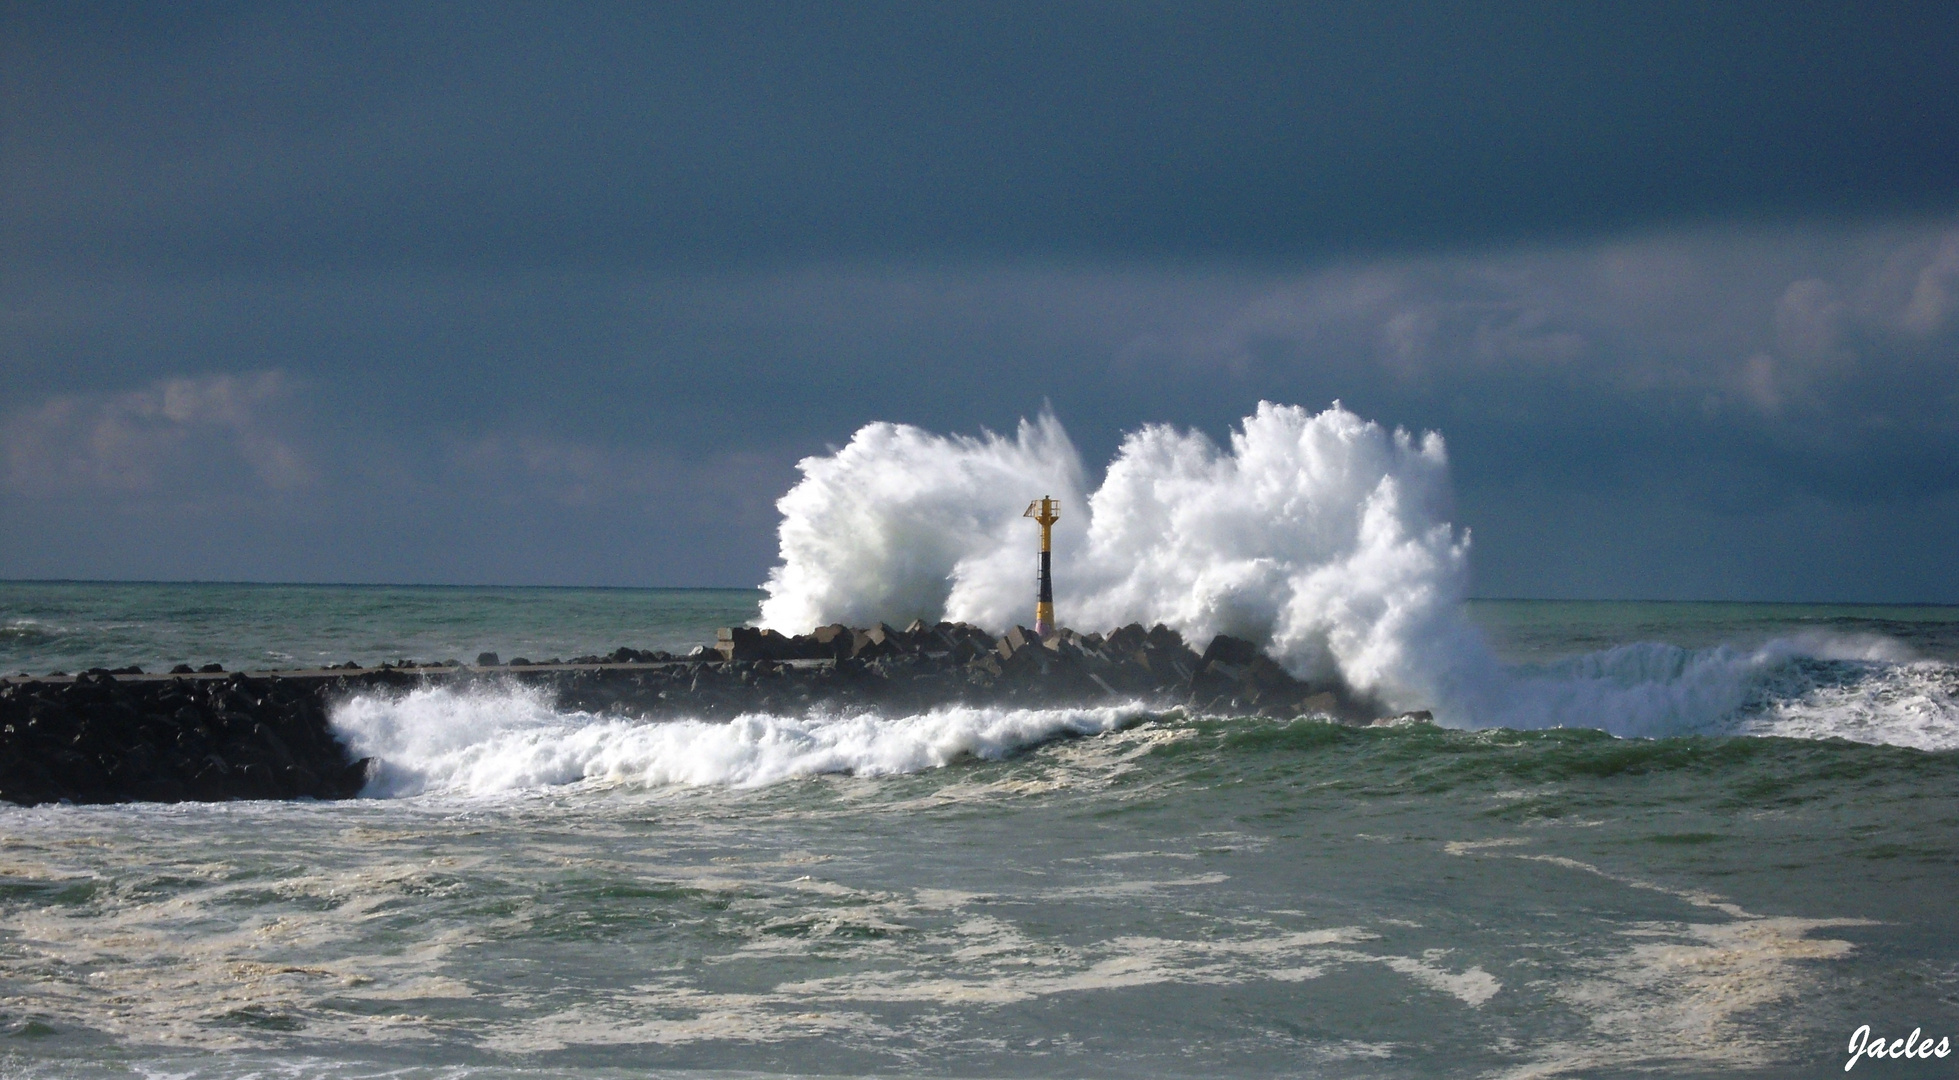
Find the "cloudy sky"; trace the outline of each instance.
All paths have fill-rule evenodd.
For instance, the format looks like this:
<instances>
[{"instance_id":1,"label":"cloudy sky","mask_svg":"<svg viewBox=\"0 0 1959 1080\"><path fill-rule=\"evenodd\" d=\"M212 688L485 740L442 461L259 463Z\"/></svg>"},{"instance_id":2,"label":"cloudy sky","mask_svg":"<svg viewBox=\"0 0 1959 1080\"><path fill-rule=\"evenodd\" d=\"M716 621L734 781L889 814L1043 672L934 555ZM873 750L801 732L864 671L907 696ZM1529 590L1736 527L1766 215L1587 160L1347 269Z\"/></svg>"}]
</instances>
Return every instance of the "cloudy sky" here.
<instances>
[{"instance_id":1,"label":"cloudy sky","mask_svg":"<svg viewBox=\"0 0 1959 1080\"><path fill-rule=\"evenodd\" d=\"M1260 399L1324 406L1447 437L1481 596L1959 601L1959 4L590 4L0 4L0 577L661 585L758 584L774 556L774 501L795 479L794 463L878 419L972 434L1051 407L1095 465L1137 424L1168 421L1222 435Z\"/></svg>"}]
</instances>

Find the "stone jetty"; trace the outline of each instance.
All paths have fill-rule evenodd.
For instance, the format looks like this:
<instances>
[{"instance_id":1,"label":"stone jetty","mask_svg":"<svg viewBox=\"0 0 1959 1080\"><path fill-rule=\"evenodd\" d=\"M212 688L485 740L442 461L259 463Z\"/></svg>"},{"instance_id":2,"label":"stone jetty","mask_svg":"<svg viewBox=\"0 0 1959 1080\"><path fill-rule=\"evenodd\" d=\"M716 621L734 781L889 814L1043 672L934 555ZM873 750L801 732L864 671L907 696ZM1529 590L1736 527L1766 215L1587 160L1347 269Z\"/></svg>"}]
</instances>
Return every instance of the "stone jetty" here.
<instances>
[{"instance_id":1,"label":"stone jetty","mask_svg":"<svg viewBox=\"0 0 1959 1080\"><path fill-rule=\"evenodd\" d=\"M513 684L550 695L559 708L659 720L680 718L727 719L746 712L920 710L953 703L1054 706L1133 701L1210 713L1279 716L1317 715L1345 723L1367 723L1381 712L1337 686L1302 683L1248 641L1220 635L1198 653L1167 627L1126 626L1104 635L1060 629L1043 637L1019 626L999 638L967 623L914 624L905 628L828 626L794 637L743 627L722 629L716 642L683 656L621 648L610 654L540 662L483 654L473 666L455 662L236 673L208 665L151 675L132 668L0 679L0 799L20 804L352 797L366 783L369 761L356 760L330 729L329 712L337 701L362 693L400 693L431 686L492 689Z\"/></svg>"}]
</instances>

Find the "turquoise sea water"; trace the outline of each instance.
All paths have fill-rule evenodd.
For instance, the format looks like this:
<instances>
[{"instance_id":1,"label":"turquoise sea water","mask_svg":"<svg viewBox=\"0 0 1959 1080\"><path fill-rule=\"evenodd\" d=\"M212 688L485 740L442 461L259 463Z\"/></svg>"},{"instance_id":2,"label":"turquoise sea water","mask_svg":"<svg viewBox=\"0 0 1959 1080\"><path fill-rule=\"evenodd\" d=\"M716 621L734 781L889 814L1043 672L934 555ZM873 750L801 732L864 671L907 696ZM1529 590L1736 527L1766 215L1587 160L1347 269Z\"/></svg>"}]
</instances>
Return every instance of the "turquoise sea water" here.
<instances>
[{"instance_id":1,"label":"turquoise sea water","mask_svg":"<svg viewBox=\"0 0 1959 1080\"><path fill-rule=\"evenodd\" d=\"M223 663L229 671L309 667L353 661L472 659L483 650L541 660L610 651L619 645L679 652L713 640L715 628L753 619L762 594L758 590L614 589L30 582L0 582L0 670L12 673L136 665L162 671L177 663Z\"/></svg>"},{"instance_id":2,"label":"turquoise sea water","mask_svg":"<svg viewBox=\"0 0 1959 1080\"><path fill-rule=\"evenodd\" d=\"M713 639L715 628L754 620L764 594L758 589L630 589L327 585L38 582L0 582L0 670L34 672L136 664L152 670L183 662L220 662L237 671L358 661L469 659L482 650L542 659L606 652L620 645L680 652ZM1515 662L1548 661L1637 642L1660 641L1690 648L1756 644L1776 638L1815 633L1882 636L1929 660L1959 661L1959 608L1936 606L1505 600L1469 601L1468 610L1502 658Z\"/></svg>"},{"instance_id":3,"label":"turquoise sea water","mask_svg":"<svg viewBox=\"0 0 1959 1080\"><path fill-rule=\"evenodd\" d=\"M947 709L920 716L793 716L657 725L559 712L518 690L347 701L336 715L346 737L418 783L351 802L0 809L0 1074L10 1077L1215 1076L1841 1076L1852 1030L1959 1036L1959 724L1953 712L1955 609L1502 602L1470 605L1498 657L1533 679L1603 676L1686 717L1680 734L1626 739L1572 705L1562 728L1454 730L1194 716L1137 703L1068 710ZM220 660L229 667L522 653L536 657L694 644L755 611L756 592L10 584L0 586L8 671ZM1854 1074L1947 1075L1948 1060L1861 1063ZM1683 680L1731 679L1734 694L1678 693ZM1722 716L1682 714L1711 700Z\"/></svg>"}]
</instances>

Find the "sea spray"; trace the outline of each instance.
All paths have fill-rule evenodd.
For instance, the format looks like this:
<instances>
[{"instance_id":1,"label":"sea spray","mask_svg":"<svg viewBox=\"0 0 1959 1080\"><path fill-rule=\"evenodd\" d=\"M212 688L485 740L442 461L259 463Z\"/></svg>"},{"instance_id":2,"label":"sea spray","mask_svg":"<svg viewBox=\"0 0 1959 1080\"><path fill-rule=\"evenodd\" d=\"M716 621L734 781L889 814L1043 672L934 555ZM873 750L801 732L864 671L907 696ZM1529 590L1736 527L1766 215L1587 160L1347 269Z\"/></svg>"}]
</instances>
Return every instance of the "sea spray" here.
<instances>
[{"instance_id":1,"label":"sea spray","mask_svg":"<svg viewBox=\"0 0 1959 1080\"><path fill-rule=\"evenodd\" d=\"M899 425L869 424L840 451L800 462L804 478L781 501L781 563L770 573L760 623L791 634L826 622L968 621L1000 631L1031 618L1030 532L1012 511L1030 497L1055 493L1065 504L1055 543L1056 603L1062 622L1086 629L1163 622L1199 644L1222 632L1258 641L1299 678L1345 684L1394 708L1418 708L1449 699L1460 668L1482 670L1490 661L1460 610L1466 588L1468 537L1451 527L1447 455L1441 436L1385 429L1335 404L1321 413L1263 402L1221 448L1201 433L1153 424L1127 436L1098 489L1087 493L1080 457L1053 416L1022 423L1016 436L946 437Z\"/></svg>"},{"instance_id":2,"label":"sea spray","mask_svg":"<svg viewBox=\"0 0 1959 1080\"><path fill-rule=\"evenodd\" d=\"M1000 630L1031 619L1032 546L1019 510L1031 496L1055 495L1068 507L1080 507L1084 476L1079 456L1056 419L1047 415L1023 423L1012 440L988 432L977 438L934 435L906 425L879 423L864 426L842 450L798 463L804 478L779 501L781 563L771 571L760 621L765 626L795 634L832 621L857 626L952 618ZM1065 567L1078 556L1079 535L1064 527L1057 563Z\"/></svg>"},{"instance_id":3,"label":"sea spray","mask_svg":"<svg viewBox=\"0 0 1959 1080\"><path fill-rule=\"evenodd\" d=\"M1548 665L1502 666L1464 614L1470 536L1452 525L1448 454L1439 433L1415 435L1365 420L1337 403L1317 414L1295 406L1261 403L1221 447L1202 433L1153 424L1127 435L1097 488L1090 491L1079 455L1054 416L1023 422L1014 436L946 437L903 425L869 424L839 451L800 462L803 479L781 499L781 562L770 574L759 622L790 634L821 624L962 620L998 631L1032 618L1033 534L1016 512L1029 498L1053 493L1065 502L1055 541L1056 600L1060 622L1087 630L1163 622L1199 646L1219 632L1255 640L1300 679L1339 684L1392 710L1427 709L1448 726L1533 728L1583 726L1640 737L1742 730L1829 734L1848 717L1847 737L1936 748L1959 744L1959 714L1944 687L1951 665L1913 674L1907 652L1888 639L1802 636L1759 645L1688 649L1661 643L1634 643ZM1896 690L1831 688L1837 678Z\"/></svg>"},{"instance_id":4,"label":"sea spray","mask_svg":"<svg viewBox=\"0 0 1959 1080\"><path fill-rule=\"evenodd\" d=\"M758 786L816 774L896 775L945 766L963 758L998 759L1053 739L1115 731L1150 715L1139 703L1074 708L1010 708L951 704L913 715L744 714L724 723L685 719L657 722L554 709L547 694L520 686L496 686L471 689L425 688L399 694L364 694L346 700L335 710L335 725L359 754L376 758L375 772L365 795L397 798L432 793L487 795L590 781L655 787L673 785Z\"/></svg>"}]
</instances>

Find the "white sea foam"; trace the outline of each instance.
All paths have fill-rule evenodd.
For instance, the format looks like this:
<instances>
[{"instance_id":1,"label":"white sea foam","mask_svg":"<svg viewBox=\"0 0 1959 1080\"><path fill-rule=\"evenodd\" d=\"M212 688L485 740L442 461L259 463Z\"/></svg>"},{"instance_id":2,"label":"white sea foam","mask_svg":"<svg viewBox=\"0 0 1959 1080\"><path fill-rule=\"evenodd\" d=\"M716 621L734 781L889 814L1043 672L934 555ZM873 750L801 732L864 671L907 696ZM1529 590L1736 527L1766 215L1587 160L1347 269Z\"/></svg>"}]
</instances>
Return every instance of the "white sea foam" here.
<instances>
[{"instance_id":1,"label":"white sea foam","mask_svg":"<svg viewBox=\"0 0 1959 1080\"><path fill-rule=\"evenodd\" d=\"M382 798L435 793L481 795L587 782L640 786L705 785L752 787L815 774L898 775L940 767L966 757L996 760L1055 738L1112 732L1151 714L1143 703L1064 710L952 705L912 715L743 715L729 722L686 720L655 722L555 710L547 693L515 686L468 690L429 687L400 696L360 695L337 705L332 722L357 755L373 757L377 768L365 794ZM1783 641L1752 649L1684 649L1651 643L1627 646L1540 667L1497 669L1490 681L1508 727L1589 726L1632 737L1733 733L1850 740L1936 750L1959 750L1959 669L1942 663L1818 658Z\"/></svg>"},{"instance_id":2,"label":"white sea foam","mask_svg":"<svg viewBox=\"0 0 1959 1080\"><path fill-rule=\"evenodd\" d=\"M430 793L485 794L591 781L653 786L694 785L760 786L795 777L832 773L878 776L916 772L970 757L997 759L1054 738L1118 730L1146 713L1137 705L1068 709L1017 709L952 705L915 715L785 716L746 714L726 723L689 720L653 722L552 710L548 695L518 687L467 691L431 687L399 696L359 695L335 707L332 723L358 756L372 756L378 764L365 794L386 798Z\"/></svg>"},{"instance_id":3,"label":"white sea foam","mask_svg":"<svg viewBox=\"0 0 1959 1080\"><path fill-rule=\"evenodd\" d=\"M1393 709L1430 708L1441 723L1466 727L1591 726L1629 737L1738 732L1852 739L1935 749L1959 748L1959 677L1950 665L1916 662L1886 638L1805 637L1695 650L1657 643L1631 644L1546 665L1502 666L1464 614L1469 538L1451 525L1447 455L1440 436L1384 429L1336 405L1321 413L1263 403L1221 449L1202 434L1153 425L1128 436L1099 487L1088 492L1080 458L1053 416L1023 423L1015 436L945 437L890 423L869 425L839 451L800 463L805 478L780 501L782 562L771 574L761 622L794 633L822 623L961 619L1000 631L1028 615L1033 527L1013 512L1032 496L1058 494L1065 512L1056 536L1057 605L1067 622L1086 627L1165 622L1200 646L1217 632L1253 638L1301 678L1339 681ZM556 711L545 695L512 689L360 697L339 706L334 720L357 752L379 762L371 794L490 793L586 781L753 786L816 773L899 774L943 765L964 755L993 759L1059 735L1105 732L1140 714L1140 706L1035 710L953 705L912 716L745 715L730 723L639 721Z\"/></svg>"},{"instance_id":4,"label":"white sea foam","mask_svg":"<svg viewBox=\"0 0 1959 1080\"><path fill-rule=\"evenodd\" d=\"M761 624L792 634L831 621L854 623L963 620L999 631L1030 618L1033 527L1013 513L1031 497L1054 494L1064 503L1054 554L1057 608L1071 625L1104 629L1130 622L1165 623L1200 643L1221 632L1258 640L1299 676L1340 679L1394 707L1420 708L1446 695L1455 662L1484 656L1459 607L1466 586L1467 537L1452 529L1446 452L1441 437L1382 428L1336 405L1318 414L1263 402L1221 449L1203 434L1155 424L1127 436L1099 489L1087 493L1080 456L1052 416L1022 424L1016 437L948 438L893 424L869 424L840 451L800 462L804 478L780 501L782 562L770 573Z\"/></svg>"},{"instance_id":5,"label":"white sea foam","mask_svg":"<svg viewBox=\"0 0 1959 1080\"><path fill-rule=\"evenodd\" d=\"M1804 678L1740 720L1739 729L1745 733L1810 738L1836 738L1933 750L1959 750L1959 670L1948 664L1924 661L1906 664L1882 663L1849 666L1849 671Z\"/></svg>"},{"instance_id":6,"label":"white sea foam","mask_svg":"<svg viewBox=\"0 0 1959 1080\"><path fill-rule=\"evenodd\" d=\"M1468 727L1590 726L1633 737L1743 730L1851 738L1933 748L1959 745L1949 666L1913 667L1901 648L1881 638L1806 638L1695 650L1654 643L1629 645L1543 667L1500 665L1464 613L1470 537L1451 525L1447 453L1441 436L1385 429L1335 404L1321 413L1263 402L1221 448L1202 434L1156 424L1130 434L1093 492L1079 456L1053 416L1022 424L1015 436L947 437L892 423L868 425L839 451L800 462L803 479L779 502L781 561L768 580L760 623L793 634L820 624L964 620L999 631L1030 617L1033 527L1014 514L1027 499L1053 493L1064 501L1054 555L1058 612L1068 625L1099 630L1130 622L1168 624L1199 647L1218 632L1251 638L1301 678L1338 681L1394 710L1429 708L1443 724Z\"/></svg>"},{"instance_id":7,"label":"white sea foam","mask_svg":"<svg viewBox=\"0 0 1959 1080\"><path fill-rule=\"evenodd\" d=\"M1774 640L1749 649L1726 645L1697 650L1650 642L1623 646L1550 664L1495 669L1471 690L1479 696L1472 714L1496 717L1507 727L1589 726L1630 737L1736 733L1850 740L1936 750L1959 749L1959 670L1947 663L1905 660L1902 647L1885 639L1808 637Z\"/></svg>"}]
</instances>

